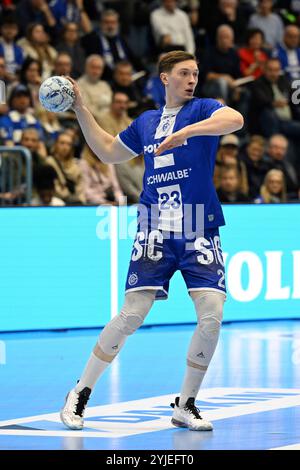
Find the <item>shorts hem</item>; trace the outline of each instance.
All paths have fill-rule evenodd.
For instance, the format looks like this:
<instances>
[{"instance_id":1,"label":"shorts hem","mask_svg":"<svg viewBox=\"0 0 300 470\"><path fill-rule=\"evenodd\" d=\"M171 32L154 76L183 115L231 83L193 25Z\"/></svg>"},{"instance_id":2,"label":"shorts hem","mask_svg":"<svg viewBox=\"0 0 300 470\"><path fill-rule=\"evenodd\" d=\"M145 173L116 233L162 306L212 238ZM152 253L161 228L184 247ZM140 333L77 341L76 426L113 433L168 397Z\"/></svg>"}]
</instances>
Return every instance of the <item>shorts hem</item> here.
<instances>
[{"instance_id":1,"label":"shorts hem","mask_svg":"<svg viewBox=\"0 0 300 470\"><path fill-rule=\"evenodd\" d=\"M166 295L163 297L156 297L155 300L167 300L168 298L168 292L161 286L139 286L141 287L137 287L129 288L125 290L125 294L130 291L133 292L133 291L148 290L152 290L161 291Z\"/></svg>"},{"instance_id":2,"label":"shorts hem","mask_svg":"<svg viewBox=\"0 0 300 470\"><path fill-rule=\"evenodd\" d=\"M197 288L197 287L195 288L188 288L188 291L189 293L193 291L199 291L203 290L210 291L215 291L221 293L225 296L225 300L227 298L227 294L223 290L215 288L205 287L201 287Z\"/></svg>"}]
</instances>

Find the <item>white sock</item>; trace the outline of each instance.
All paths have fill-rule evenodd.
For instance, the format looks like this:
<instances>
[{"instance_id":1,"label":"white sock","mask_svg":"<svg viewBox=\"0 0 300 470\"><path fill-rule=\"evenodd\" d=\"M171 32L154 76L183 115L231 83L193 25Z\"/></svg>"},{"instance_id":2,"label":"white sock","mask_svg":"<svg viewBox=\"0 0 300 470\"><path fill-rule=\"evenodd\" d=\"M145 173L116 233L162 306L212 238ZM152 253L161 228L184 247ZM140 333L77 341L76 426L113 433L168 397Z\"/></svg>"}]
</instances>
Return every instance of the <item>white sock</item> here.
<instances>
[{"instance_id":1,"label":"white sock","mask_svg":"<svg viewBox=\"0 0 300 470\"><path fill-rule=\"evenodd\" d=\"M94 387L99 377L110 364L109 362L106 362L100 359L93 353L91 353L90 357L83 372L79 382L78 383L75 388L76 392L80 392L83 388L88 387L91 389Z\"/></svg>"},{"instance_id":2,"label":"white sock","mask_svg":"<svg viewBox=\"0 0 300 470\"><path fill-rule=\"evenodd\" d=\"M182 407L184 406L189 398L192 397L196 398L202 382L206 372L197 368L193 367L187 366L183 383L182 388L180 393L179 406Z\"/></svg>"}]
</instances>

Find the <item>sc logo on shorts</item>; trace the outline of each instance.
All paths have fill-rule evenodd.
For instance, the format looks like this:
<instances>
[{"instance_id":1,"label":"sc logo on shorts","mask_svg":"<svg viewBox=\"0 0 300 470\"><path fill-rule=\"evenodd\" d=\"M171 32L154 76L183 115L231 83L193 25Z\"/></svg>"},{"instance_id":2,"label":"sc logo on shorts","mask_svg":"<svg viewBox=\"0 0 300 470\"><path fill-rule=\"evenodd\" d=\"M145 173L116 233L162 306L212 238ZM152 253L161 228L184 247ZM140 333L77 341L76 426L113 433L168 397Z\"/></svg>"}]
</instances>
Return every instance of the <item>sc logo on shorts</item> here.
<instances>
[{"instance_id":1,"label":"sc logo on shorts","mask_svg":"<svg viewBox=\"0 0 300 470\"><path fill-rule=\"evenodd\" d=\"M139 260L142 256L147 257L153 261L159 261L163 256L163 237L162 233L158 230L154 230L149 233L147 238L145 232L138 232L134 243L133 248L131 260L135 261Z\"/></svg>"}]
</instances>

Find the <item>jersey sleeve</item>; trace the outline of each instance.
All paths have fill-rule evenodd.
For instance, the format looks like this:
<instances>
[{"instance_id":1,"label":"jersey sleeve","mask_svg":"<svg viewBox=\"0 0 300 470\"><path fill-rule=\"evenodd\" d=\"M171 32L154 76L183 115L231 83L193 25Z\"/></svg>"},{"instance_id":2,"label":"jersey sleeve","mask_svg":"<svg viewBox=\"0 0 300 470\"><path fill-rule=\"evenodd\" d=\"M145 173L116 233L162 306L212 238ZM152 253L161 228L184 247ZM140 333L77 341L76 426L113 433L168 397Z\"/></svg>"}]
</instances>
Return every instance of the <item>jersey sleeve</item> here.
<instances>
[{"instance_id":1,"label":"jersey sleeve","mask_svg":"<svg viewBox=\"0 0 300 470\"><path fill-rule=\"evenodd\" d=\"M131 123L125 130L119 133L117 137L121 144L129 150L133 154L136 156L143 152L143 147L141 139L141 135L139 129L139 123L140 119L138 118Z\"/></svg>"},{"instance_id":2,"label":"jersey sleeve","mask_svg":"<svg viewBox=\"0 0 300 470\"><path fill-rule=\"evenodd\" d=\"M226 107L218 101L214 99L203 99L201 103L200 112L200 120L208 119L210 117L217 111Z\"/></svg>"}]
</instances>

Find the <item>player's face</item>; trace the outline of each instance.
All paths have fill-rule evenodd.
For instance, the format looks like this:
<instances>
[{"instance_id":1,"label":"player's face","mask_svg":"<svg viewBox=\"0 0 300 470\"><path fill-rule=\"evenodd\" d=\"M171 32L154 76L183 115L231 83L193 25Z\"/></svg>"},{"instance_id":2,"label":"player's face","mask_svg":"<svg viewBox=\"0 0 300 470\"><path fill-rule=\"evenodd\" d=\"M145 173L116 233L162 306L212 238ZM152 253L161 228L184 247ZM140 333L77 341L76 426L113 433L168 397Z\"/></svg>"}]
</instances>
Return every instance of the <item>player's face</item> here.
<instances>
[{"instance_id":1,"label":"player's face","mask_svg":"<svg viewBox=\"0 0 300 470\"><path fill-rule=\"evenodd\" d=\"M165 76L165 81L163 81L168 91L169 95L181 102L184 102L192 99L196 86L198 82L198 75L199 73L197 63L193 60L188 60L176 64L173 68L170 73L161 74Z\"/></svg>"}]
</instances>

